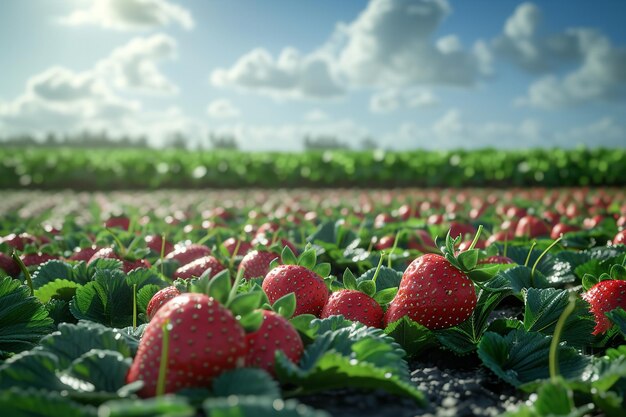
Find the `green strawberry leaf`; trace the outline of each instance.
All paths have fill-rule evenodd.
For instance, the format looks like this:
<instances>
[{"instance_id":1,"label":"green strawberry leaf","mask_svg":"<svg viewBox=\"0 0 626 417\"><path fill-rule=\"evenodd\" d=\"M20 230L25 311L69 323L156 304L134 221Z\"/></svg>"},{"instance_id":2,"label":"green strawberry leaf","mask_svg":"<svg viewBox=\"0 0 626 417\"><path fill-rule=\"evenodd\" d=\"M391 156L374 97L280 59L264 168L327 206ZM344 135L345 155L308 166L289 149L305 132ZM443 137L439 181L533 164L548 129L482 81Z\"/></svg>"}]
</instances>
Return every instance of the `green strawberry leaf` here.
<instances>
[{"instance_id":1,"label":"green strawberry leaf","mask_svg":"<svg viewBox=\"0 0 626 417\"><path fill-rule=\"evenodd\" d=\"M281 398L281 394L280 389L276 381L265 371L261 369L245 368L238 369L225 372L215 379L213 383L213 394L218 397L227 397L233 395L254 395Z\"/></svg>"},{"instance_id":2,"label":"green strawberry leaf","mask_svg":"<svg viewBox=\"0 0 626 417\"><path fill-rule=\"evenodd\" d=\"M48 312L42 303L36 298L30 295L30 289L24 285L20 285L20 282L9 277L0 278L0 359L8 356L12 353L20 352L34 347L41 338L53 330L53 320L48 316Z\"/></svg>"},{"instance_id":3,"label":"green strawberry leaf","mask_svg":"<svg viewBox=\"0 0 626 417\"><path fill-rule=\"evenodd\" d=\"M242 293L237 295L230 301L229 308L235 315L245 316L260 307L261 298L262 294L257 291L252 292Z\"/></svg>"},{"instance_id":4,"label":"green strawberry leaf","mask_svg":"<svg viewBox=\"0 0 626 417\"><path fill-rule=\"evenodd\" d=\"M296 307L296 298L295 293L292 292L285 295L280 298L272 305L272 309L279 314L284 317L288 319L292 317L295 311Z\"/></svg>"},{"instance_id":5,"label":"green strawberry leaf","mask_svg":"<svg viewBox=\"0 0 626 417\"><path fill-rule=\"evenodd\" d=\"M257 330L261 327L264 317L262 311L253 311L241 317L238 321L239 323L244 329L248 333L253 332Z\"/></svg>"},{"instance_id":6,"label":"green strawberry leaf","mask_svg":"<svg viewBox=\"0 0 626 417\"><path fill-rule=\"evenodd\" d=\"M36 271L33 273L32 278L34 288L37 289L45 285L58 279L81 283L85 283L86 282L75 281L75 277L74 268L69 263L59 260L52 260L38 266Z\"/></svg>"},{"instance_id":7,"label":"green strawberry leaf","mask_svg":"<svg viewBox=\"0 0 626 417\"><path fill-rule=\"evenodd\" d=\"M226 269L217 274L209 281L208 286L207 292L210 297L212 297L220 303L224 305L227 301L232 288L232 284L230 274Z\"/></svg>"},{"instance_id":8,"label":"green strawberry leaf","mask_svg":"<svg viewBox=\"0 0 626 417\"><path fill-rule=\"evenodd\" d=\"M408 357L414 357L418 356L430 348L436 345L436 340L433 332L404 315L400 320L395 321L387 326L384 331L387 335L391 336L406 352Z\"/></svg>"},{"instance_id":9,"label":"green strawberry leaf","mask_svg":"<svg viewBox=\"0 0 626 417\"><path fill-rule=\"evenodd\" d=\"M84 381L91 385L87 391L106 392L115 393L125 385L126 375L130 367L132 360L116 351L93 349L73 361L72 363L62 374Z\"/></svg>"},{"instance_id":10,"label":"green strawberry leaf","mask_svg":"<svg viewBox=\"0 0 626 417\"><path fill-rule=\"evenodd\" d=\"M36 349L53 354L57 359L61 368L65 369L75 360L93 349L107 350L119 352L126 358L132 357L138 341L134 339L134 348L132 337L119 330L110 328L91 322L81 322L78 324L71 324L63 323L59 325L58 330L41 339L40 346Z\"/></svg>"},{"instance_id":11,"label":"green strawberry leaf","mask_svg":"<svg viewBox=\"0 0 626 417\"><path fill-rule=\"evenodd\" d=\"M325 263L320 263L316 265L313 269L313 272L317 273L318 275L322 277L326 277L330 275L332 268L330 263L324 262Z\"/></svg>"},{"instance_id":12,"label":"green strawberry leaf","mask_svg":"<svg viewBox=\"0 0 626 417\"><path fill-rule=\"evenodd\" d=\"M491 332L486 332L478 344L478 355L484 364L503 380L516 387L526 383L549 378L548 361L551 337L540 333L526 331L522 329L517 329L504 336ZM558 350L559 372L566 378L577 378L583 373L589 362L587 358L579 353L575 348L564 345L559 345Z\"/></svg>"},{"instance_id":13,"label":"green strawberry leaf","mask_svg":"<svg viewBox=\"0 0 626 417\"><path fill-rule=\"evenodd\" d=\"M208 417L315 417L331 417L328 413L322 411L318 411L304 405L293 399L285 401L268 396L232 396L225 398L224 397L207 399L203 404L204 411Z\"/></svg>"},{"instance_id":14,"label":"green strawberry leaf","mask_svg":"<svg viewBox=\"0 0 626 417\"><path fill-rule=\"evenodd\" d=\"M399 287L402 277L403 273L392 268L381 266L379 270L378 275L376 279L376 291L381 291L388 288L395 288ZM357 280L358 283L365 281L371 281L375 274L377 268L371 268L361 275Z\"/></svg>"},{"instance_id":15,"label":"green strawberry leaf","mask_svg":"<svg viewBox=\"0 0 626 417\"><path fill-rule=\"evenodd\" d=\"M315 249L310 248L312 249L305 250L300 256L297 261L297 264L306 268L312 270L316 264L316 262L317 258Z\"/></svg>"},{"instance_id":16,"label":"green strawberry leaf","mask_svg":"<svg viewBox=\"0 0 626 417\"><path fill-rule=\"evenodd\" d=\"M462 252L457 256L457 260L463 268L461 269L467 271L471 270L477 266L479 250L474 249Z\"/></svg>"},{"instance_id":17,"label":"green strawberry leaf","mask_svg":"<svg viewBox=\"0 0 626 417\"><path fill-rule=\"evenodd\" d=\"M72 299L76 292L77 288L81 287L81 284L65 279L57 279L35 289L35 295L42 303L46 303L53 298L68 301Z\"/></svg>"},{"instance_id":18,"label":"green strawberry leaf","mask_svg":"<svg viewBox=\"0 0 626 417\"><path fill-rule=\"evenodd\" d=\"M289 246L285 246L282 251L281 255L282 263L286 265L294 265L298 264L298 260L291 249L290 250Z\"/></svg>"},{"instance_id":19,"label":"green strawberry leaf","mask_svg":"<svg viewBox=\"0 0 626 417\"><path fill-rule=\"evenodd\" d=\"M363 280L365 281L360 281L357 286L357 290L362 292L371 297L373 297L376 292L376 283L370 280Z\"/></svg>"},{"instance_id":20,"label":"green strawberry leaf","mask_svg":"<svg viewBox=\"0 0 626 417\"><path fill-rule=\"evenodd\" d=\"M525 293L525 302L524 325L525 330L529 332L539 332L550 336L554 333L557 321L568 303L569 291L550 288L542 289L530 288ZM579 298L576 301L576 308L566 321L561 334L561 339L576 347L584 347L593 341L592 333L595 326L595 319L589 311L589 304Z\"/></svg>"},{"instance_id":21,"label":"green strawberry leaf","mask_svg":"<svg viewBox=\"0 0 626 417\"><path fill-rule=\"evenodd\" d=\"M620 280L626 280L626 269L623 265L619 264L616 264L611 267L609 274L611 278L611 279Z\"/></svg>"},{"instance_id":22,"label":"green strawberry leaf","mask_svg":"<svg viewBox=\"0 0 626 417\"><path fill-rule=\"evenodd\" d=\"M619 331L622 335L622 336L626 338L626 311L620 307L604 314L614 323Z\"/></svg>"},{"instance_id":23,"label":"green strawberry leaf","mask_svg":"<svg viewBox=\"0 0 626 417\"><path fill-rule=\"evenodd\" d=\"M97 417L96 409L92 406L78 404L60 393L29 388L24 389L13 387L9 389L0 391L0 407L5 415L15 417L19 416L40 417L58 416L69 417Z\"/></svg>"},{"instance_id":24,"label":"green strawberry leaf","mask_svg":"<svg viewBox=\"0 0 626 417\"><path fill-rule=\"evenodd\" d=\"M514 294L521 296L522 290L529 288L548 288L550 285L542 274L537 269L533 278L532 274L532 270L529 268L522 265L519 265L501 272L497 275L507 280Z\"/></svg>"},{"instance_id":25,"label":"green strawberry leaf","mask_svg":"<svg viewBox=\"0 0 626 417\"><path fill-rule=\"evenodd\" d=\"M69 385L61 381L57 375L55 370L59 369L59 360L55 355L49 352L33 350L17 354L6 360L0 367L0 392L7 390L13 387L43 389L51 391L61 391L71 389Z\"/></svg>"},{"instance_id":26,"label":"green strawberry leaf","mask_svg":"<svg viewBox=\"0 0 626 417\"><path fill-rule=\"evenodd\" d=\"M181 396L165 395L165 396L147 399L128 399L107 401L98 408L98 417L192 417L197 414L195 408L189 404L187 400Z\"/></svg>"},{"instance_id":27,"label":"green strawberry leaf","mask_svg":"<svg viewBox=\"0 0 626 417\"><path fill-rule=\"evenodd\" d=\"M357 281L355 277L349 268L346 268L343 274L342 280L343 284L346 289L356 290L357 288Z\"/></svg>"},{"instance_id":28,"label":"green strawberry leaf","mask_svg":"<svg viewBox=\"0 0 626 417\"><path fill-rule=\"evenodd\" d=\"M398 288L388 288L381 291L375 293L373 297L376 302L382 306L384 306L390 303L396 295L398 291Z\"/></svg>"},{"instance_id":29,"label":"green strawberry leaf","mask_svg":"<svg viewBox=\"0 0 626 417\"><path fill-rule=\"evenodd\" d=\"M136 299L138 312L145 314L149 303L152 298L158 291L162 289L162 287L158 285L152 284L147 284L137 291L137 295Z\"/></svg>"},{"instance_id":30,"label":"green strawberry leaf","mask_svg":"<svg viewBox=\"0 0 626 417\"><path fill-rule=\"evenodd\" d=\"M595 285L600 282L598 278L595 277L590 274L587 273L583 275L582 281L582 286L584 291L587 291Z\"/></svg>"}]
</instances>

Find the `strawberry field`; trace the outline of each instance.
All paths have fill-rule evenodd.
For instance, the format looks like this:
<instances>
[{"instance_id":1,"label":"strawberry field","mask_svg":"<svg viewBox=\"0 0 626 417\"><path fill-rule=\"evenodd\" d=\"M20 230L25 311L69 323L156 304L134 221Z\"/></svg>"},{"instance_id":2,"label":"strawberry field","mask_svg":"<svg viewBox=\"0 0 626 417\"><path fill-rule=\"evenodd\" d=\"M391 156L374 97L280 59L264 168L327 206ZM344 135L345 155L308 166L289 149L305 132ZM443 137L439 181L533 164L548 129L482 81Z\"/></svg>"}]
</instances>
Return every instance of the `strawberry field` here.
<instances>
[{"instance_id":1,"label":"strawberry field","mask_svg":"<svg viewBox=\"0 0 626 417\"><path fill-rule=\"evenodd\" d=\"M622 187L490 189L486 188L365 190L340 189L102 192L3 191L0 203L0 408L6 416L424 416L624 416L626 401L626 193ZM44 184L54 188L63 181L61 169L48 176L46 157L74 172L62 155L41 153L41 163L21 163L19 153L5 159L3 186ZM619 165L622 171L595 169L587 176L572 172L573 183L623 185L623 163L608 156L607 168ZM550 172L593 162L563 151L563 166L548 164L540 177L531 166L532 181L552 181ZM501 165L505 176L492 179L528 186L519 162ZM328 160L331 168L307 171L321 179L301 185L329 185L343 174ZM142 168L131 163L114 168L135 181L163 185L149 169L133 178L123 167ZM177 163L181 172L204 172L195 179L212 178L211 165ZM105 184L106 166L93 166L93 177ZM458 156L458 169L467 170L470 154ZM344 168L351 166L347 156L330 158ZM430 185L447 185L439 174ZM250 168L263 179L262 164ZM449 165L451 154L440 156Z\"/></svg>"}]
</instances>

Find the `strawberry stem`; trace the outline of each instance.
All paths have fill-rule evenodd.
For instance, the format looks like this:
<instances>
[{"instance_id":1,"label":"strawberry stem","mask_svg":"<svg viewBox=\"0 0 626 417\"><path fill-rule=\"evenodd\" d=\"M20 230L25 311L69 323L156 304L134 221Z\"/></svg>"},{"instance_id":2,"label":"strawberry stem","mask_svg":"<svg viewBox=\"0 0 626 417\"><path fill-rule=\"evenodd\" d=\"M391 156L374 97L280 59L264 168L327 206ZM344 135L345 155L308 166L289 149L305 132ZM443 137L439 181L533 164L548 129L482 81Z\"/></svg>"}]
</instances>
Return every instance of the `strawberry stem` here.
<instances>
[{"instance_id":1,"label":"strawberry stem","mask_svg":"<svg viewBox=\"0 0 626 417\"><path fill-rule=\"evenodd\" d=\"M235 258L237 255L242 242L241 239L237 239L237 241L233 252L230 257L228 267L231 272L234 265Z\"/></svg>"},{"instance_id":2,"label":"strawberry stem","mask_svg":"<svg viewBox=\"0 0 626 417\"><path fill-rule=\"evenodd\" d=\"M169 319L166 319L162 326L162 345L158 376L156 390L156 396L159 397L164 395L165 391L165 385L169 352L169 338L170 324Z\"/></svg>"},{"instance_id":3,"label":"strawberry stem","mask_svg":"<svg viewBox=\"0 0 626 417\"><path fill-rule=\"evenodd\" d=\"M536 269L537 266L544 255L550 251L550 249L554 247L562 238L562 236L557 239L542 252L535 262L532 268L531 273L531 280L534 276L534 273Z\"/></svg>"},{"instance_id":4,"label":"strawberry stem","mask_svg":"<svg viewBox=\"0 0 626 417\"><path fill-rule=\"evenodd\" d=\"M19 256L18 256L16 251L13 251L12 256L13 260L17 263L20 269L24 275L27 282L27 284L30 289L31 296L34 296L34 288L32 280L30 273L25 265Z\"/></svg>"},{"instance_id":5,"label":"strawberry stem","mask_svg":"<svg viewBox=\"0 0 626 417\"><path fill-rule=\"evenodd\" d=\"M123 259L126 258L126 248L116 234L111 229L107 227L106 229L112 236L115 242L118 247L119 254Z\"/></svg>"},{"instance_id":6,"label":"strawberry stem","mask_svg":"<svg viewBox=\"0 0 626 417\"><path fill-rule=\"evenodd\" d=\"M238 288L243 278L243 275L245 271L245 268L242 268L238 270L236 277L231 289L226 303L225 306L228 307L237 294Z\"/></svg>"},{"instance_id":7,"label":"strawberry stem","mask_svg":"<svg viewBox=\"0 0 626 417\"><path fill-rule=\"evenodd\" d=\"M508 232L509 231L505 232L505 236L503 252L503 256L507 257L508 245Z\"/></svg>"},{"instance_id":8,"label":"strawberry stem","mask_svg":"<svg viewBox=\"0 0 626 417\"><path fill-rule=\"evenodd\" d=\"M550 377L553 382L558 378L558 346L563 328L567 319L575 309L576 295L571 291L569 295L568 303L558 319L550 346L549 355L549 367Z\"/></svg>"},{"instance_id":9,"label":"strawberry stem","mask_svg":"<svg viewBox=\"0 0 626 417\"><path fill-rule=\"evenodd\" d=\"M527 267L533 250L537 243L536 241L533 241L530 248L525 261L524 266L526 266Z\"/></svg>"},{"instance_id":10,"label":"strawberry stem","mask_svg":"<svg viewBox=\"0 0 626 417\"><path fill-rule=\"evenodd\" d=\"M137 284L134 284L133 287L133 329L134 331L137 327L137 302L136 298L137 294Z\"/></svg>"},{"instance_id":11,"label":"strawberry stem","mask_svg":"<svg viewBox=\"0 0 626 417\"><path fill-rule=\"evenodd\" d=\"M395 237L393 247L392 245L391 253L394 253L396 249L400 239L402 235L406 233L406 232L405 228L397 233ZM388 267L391 268L392 259L390 255L388 258ZM381 257L382 259L382 255L381 253Z\"/></svg>"},{"instance_id":12,"label":"strawberry stem","mask_svg":"<svg viewBox=\"0 0 626 417\"><path fill-rule=\"evenodd\" d=\"M165 253L166 234L164 232L161 236L162 242L160 252L160 267L161 275L163 275L164 269L164 265L163 265Z\"/></svg>"},{"instance_id":13,"label":"strawberry stem","mask_svg":"<svg viewBox=\"0 0 626 417\"><path fill-rule=\"evenodd\" d=\"M469 248L468 247L468 251L474 249L475 245L476 245L481 234L483 229L483 225L479 225L478 229L474 238Z\"/></svg>"},{"instance_id":14,"label":"strawberry stem","mask_svg":"<svg viewBox=\"0 0 626 417\"><path fill-rule=\"evenodd\" d=\"M380 271L383 261L385 254L384 252L381 252L379 261L377 267L377 268L371 281L375 283Z\"/></svg>"}]
</instances>

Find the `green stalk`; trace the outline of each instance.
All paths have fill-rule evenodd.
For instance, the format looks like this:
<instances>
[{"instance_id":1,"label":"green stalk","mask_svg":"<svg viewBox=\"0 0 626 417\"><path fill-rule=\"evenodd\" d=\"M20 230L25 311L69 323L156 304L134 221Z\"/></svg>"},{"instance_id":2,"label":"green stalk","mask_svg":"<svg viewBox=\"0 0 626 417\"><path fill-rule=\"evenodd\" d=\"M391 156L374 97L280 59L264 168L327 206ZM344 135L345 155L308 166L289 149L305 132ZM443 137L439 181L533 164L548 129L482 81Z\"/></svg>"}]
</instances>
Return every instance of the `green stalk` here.
<instances>
[{"instance_id":1,"label":"green stalk","mask_svg":"<svg viewBox=\"0 0 626 417\"><path fill-rule=\"evenodd\" d=\"M483 229L483 225L479 225L478 229L474 238L469 248L468 247L468 251L474 249L475 245L476 245L481 234Z\"/></svg>"},{"instance_id":2,"label":"green stalk","mask_svg":"<svg viewBox=\"0 0 626 417\"><path fill-rule=\"evenodd\" d=\"M13 251L12 256L13 260L17 263L20 269L24 275L27 282L27 284L30 289L31 296L34 296L34 288L32 280L30 273L25 265L19 256L18 256L16 251Z\"/></svg>"},{"instance_id":3,"label":"green stalk","mask_svg":"<svg viewBox=\"0 0 626 417\"><path fill-rule=\"evenodd\" d=\"M524 264L527 268L529 260L533 250L537 243L536 241L533 241L530 248L526 259Z\"/></svg>"},{"instance_id":4,"label":"green stalk","mask_svg":"<svg viewBox=\"0 0 626 417\"><path fill-rule=\"evenodd\" d=\"M562 238L562 236L557 239L542 252L535 262L532 268L531 273L531 278L535 277L534 276L534 273L538 264L542 258L543 256L544 258L545 254L549 252L551 248L553 248Z\"/></svg>"},{"instance_id":5,"label":"green stalk","mask_svg":"<svg viewBox=\"0 0 626 417\"><path fill-rule=\"evenodd\" d=\"M225 306L228 307L237 294L239 284L241 283L245 270L246 269L242 268L238 270L235 280L233 284L226 303Z\"/></svg>"},{"instance_id":6,"label":"green stalk","mask_svg":"<svg viewBox=\"0 0 626 417\"><path fill-rule=\"evenodd\" d=\"M397 233L390 253L394 253L397 248L397 246L402 235L406 233L406 230L403 229ZM387 265L390 269L392 266L392 259L390 255L388 258L388 265ZM382 255L381 253L381 257L382 259Z\"/></svg>"},{"instance_id":7,"label":"green stalk","mask_svg":"<svg viewBox=\"0 0 626 417\"><path fill-rule=\"evenodd\" d=\"M241 239L237 239L237 242L234 250L229 260L229 264L228 269L232 271L232 269L234 265L235 258L237 254L241 244Z\"/></svg>"},{"instance_id":8,"label":"green stalk","mask_svg":"<svg viewBox=\"0 0 626 417\"><path fill-rule=\"evenodd\" d=\"M576 293L570 292L567 306L565 308L558 319L550 346L549 355L549 367L550 377L553 382L556 381L559 373L558 366L558 347L562 331L566 321L576 307Z\"/></svg>"},{"instance_id":9,"label":"green stalk","mask_svg":"<svg viewBox=\"0 0 626 417\"><path fill-rule=\"evenodd\" d=\"M508 232L505 231L505 238L503 252L503 256L507 257L508 243Z\"/></svg>"},{"instance_id":10,"label":"green stalk","mask_svg":"<svg viewBox=\"0 0 626 417\"><path fill-rule=\"evenodd\" d=\"M383 261L385 254L384 252L381 252L379 261L374 275L371 281L375 283L380 271Z\"/></svg>"},{"instance_id":11,"label":"green stalk","mask_svg":"<svg viewBox=\"0 0 626 417\"><path fill-rule=\"evenodd\" d=\"M116 234L109 228L105 228L112 236L116 244L117 244L119 253L122 259L125 259L127 254L127 249L123 244Z\"/></svg>"},{"instance_id":12,"label":"green stalk","mask_svg":"<svg viewBox=\"0 0 626 417\"><path fill-rule=\"evenodd\" d=\"M137 327L137 302L136 298L137 294L137 284L134 284L133 287L133 329L134 331Z\"/></svg>"},{"instance_id":13,"label":"green stalk","mask_svg":"<svg viewBox=\"0 0 626 417\"><path fill-rule=\"evenodd\" d=\"M163 275L163 273L164 265L163 265L165 253L163 252L165 251L166 235L164 232L161 236L162 240L162 243L160 253L160 267L161 275Z\"/></svg>"},{"instance_id":14,"label":"green stalk","mask_svg":"<svg viewBox=\"0 0 626 417\"><path fill-rule=\"evenodd\" d=\"M169 335L170 327L169 319L166 319L162 326L162 348L156 390L156 396L159 397L163 396L165 393L165 383L166 379L167 371L169 348Z\"/></svg>"}]
</instances>

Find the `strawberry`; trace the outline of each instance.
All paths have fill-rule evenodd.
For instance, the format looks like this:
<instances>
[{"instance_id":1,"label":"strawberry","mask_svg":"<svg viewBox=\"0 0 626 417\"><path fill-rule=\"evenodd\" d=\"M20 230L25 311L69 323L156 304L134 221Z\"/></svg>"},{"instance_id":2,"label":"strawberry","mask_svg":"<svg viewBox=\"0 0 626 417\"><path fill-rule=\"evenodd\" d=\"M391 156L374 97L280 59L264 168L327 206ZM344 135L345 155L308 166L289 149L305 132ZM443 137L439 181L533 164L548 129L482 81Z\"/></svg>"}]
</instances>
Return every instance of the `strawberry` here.
<instances>
[{"instance_id":1,"label":"strawberry","mask_svg":"<svg viewBox=\"0 0 626 417\"><path fill-rule=\"evenodd\" d=\"M223 242L224 246L230 254L231 256L244 255L254 248L249 242L241 241L239 242L239 246L236 253L235 252L238 242L237 238L232 237L227 239Z\"/></svg>"},{"instance_id":2,"label":"strawberry","mask_svg":"<svg viewBox=\"0 0 626 417\"><path fill-rule=\"evenodd\" d=\"M392 248L394 244L395 240L395 236L391 235L387 235L389 236L384 236L379 239L378 240L375 245L375 249L380 251L385 249Z\"/></svg>"},{"instance_id":3,"label":"strawberry","mask_svg":"<svg viewBox=\"0 0 626 417\"><path fill-rule=\"evenodd\" d=\"M391 214L385 213L379 213L375 218L374 223L374 227L377 228L381 228L383 227L387 224L392 223L398 221Z\"/></svg>"},{"instance_id":4,"label":"strawberry","mask_svg":"<svg viewBox=\"0 0 626 417\"><path fill-rule=\"evenodd\" d=\"M165 241L164 246L163 245L163 236L155 234L153 235L149 235L144 238L146 245L151 251L159 255L160 255L163 248L163 253L166 255L174 250L174 246L171 242Z\"/></svg>"},{"instance_id":5,"label":"strawberry","mask_svg":"<svg viewBox=\"0 0 626 417\"><path fill-rule=\"evenodd\" d=\"M440 252L436 245L434 241L428 232L428 231L422 229L418 229L414 231L414 235L409 238L408 248L417 250L424 253Z\"/></svg>"},{"instance_id":6,"label":"strawberry","mask_svg":"<svg viewBox=\"0 0 626 417\"><path fill-rule=\"evenodd\" d=\"M81 261L88 262L94 254L103 248L94 245L89 247L83 248L79 248L81 247L75 249L73 254L67 260L74 261Z\"/></svg>"},{"instance_id":7,"label":"strawberry","mask_svg":"<svg viewBox=\"0 0 626 417\"><path fill-rule=\"evenodd\" d=\"M596 325L592 334L596 335L604 333L610 329L612 325L611 321L606 317L605 313L609 312L619 307L626 309L626 280L609 279L601 281L593 286L587 291L581 297L590 304L590 311L595 315Z\"/></svg>"},{"instance_id":8,"label":"strawberry","mask_svg":"<svg viewBox=\"0 0 626 417\"><path fill-rule=\"evenodd\" d=\"M321 318L327 318L334 315L342 315L347 319L359 322L371 327L381 328L384 314L382 307L370 296L358 290L344 289L331 294L321 313Z\"/></svg>"},{"instance_id":9,"label":"strawberry","mask_svg":"<svg viewBox=\"0 0 626 417\"><path fill-rule=\"evenodd\" d=\"M171 393L184 388L210 386L212 380L223 372L243 365L246 355L246 342L244 330L233 316L231 312L211 297L201 294L188 293L180 295L170 300L159 309L147 326L139 344L138 350L126 378L127 384L140 380L144 381L144 387L138 392L141 397L151 397L156 395L157 383L163 343L163 326L169 322L169 348L167 354L167 368L165 380L165 392Z\"/></svg>"},{"instance_id":10,"label":"strawberry","mask_svg":"<svg viewBox=\"0 0 626 417\"><path fill-rule=\"evenodd\" d=\"M193 261L202 257L207 256L211 254L211 250L207 247L203 245L197 244L191 244L184 246L180 246L168 253L165 259L168 260L174 260L178 262L181 267Z\"/></svg>"},{"instance_id":11,"label":"strawberry","mask_svg":"<svg viewBox=\"0 0 626 417\"><path fill-rule=\"evenodd\" d=\"M117 259L122 261L123 265L123 269L125 273L127 273L134 269L141 268L145 268L147 269L151 267L151 265L148 260L142 259L124 259L118 255L112 247L108 247L101 249L97 252L89 259L88 264L92 263L97 259Z\"/></svg>"},{"instance_id":12,"label":"strawberry","mask_svg":"<svg viewBox=\"0 0 626 417\"><path fill-rule=\"evenodd\" d=\"M247 347L246 362L246 366L257 367L265 370L274 376L275 357L276 351L280 350L294 363L298 363L303 353L303 343L298 333L286 318L272 311L262 310L263 316L263 321L261 327L256 331L246 334L246 343Z\"/></svg>"},{"instance_id":13,"label":"strawberry","mask_svg":"<svg viewBox=\"0 0 626 417\"><path fill-rule=\"evenodd\" d=\"M250 279L259 277L263 277L269 272L270 264L274 259L280 258L279 255L271 252L255 250L246 254L239 265L239 269L244 269L244 273L243 277L246 279Z\"/></svg>"},{"instance_id":14,"label":"strawberry","mask_svg":"<svg viewBox=\"0 0 626 417\"><path fill-rule=\"evenodd\" d=\"M11 257L1 252L0 253L0 269L5 271L9 276L14 277L18 276L20 272L20 268Z\"/></svg>"},{"instance_id":15,"label":"strawberry","mask_svg":"<svg viewBox=\"0 0 626 417\"><path fill-rule=\"evenodd\" d=\"M526 237L533 238L541 236L546 236L550 235L550 231L545 223L540 219L532 215L528 215L521 218L515 229L515 237Z\"/></svg>"},{"instance_id":16,"label":"strawberry","mask_svg":"<svg viewBox=\"0 0 626 417\"><path fill-rule=\"evenodd\" d=\"M626 230L622 230L616 234L613 240L613 244L616 245L621 244L625 244L626 246Z\"/></svg>"},{"instance_id":17,"label":"strawberry","mask_svg":"<svg viewBox=\"0 0 626 417\"><path fill-rule=\"evenodd\" d=\"M390 304L384 319L386 325L406 316L430 329L440 329L454 326L469 318L475 307L477 299L473 283L465 273L454 266L443 256L435 254L425 254L413 261L403 275L397 295Z\"/></svg>"},{"instance_id":18,"label":"strawberry","mask_svg":"<svg viewBox=\"0 0 626 417\"><path fill-rule=\"evenodd\" d=\"M5 243L15 249L19 251L23 251L26 245L37 245L37 240L33 236L27 233L22 233L18 235L13 233L1 238L0 239L0 244Z\"/></svg>"},{"instance_id":19,"label":"strawberry","mask_svg":"<svg viewBox=\"0 0 626 417\"><path fill-rule=\"evenodd\" d=\"M510 258L506 256L500 255L492 255L494 256L490 256L483 259L478 260L478 264L511 264L515 262Z\"/></svg>"},{"instance_id":20,"label":"strawberry","mask_svg":"<svg viewBox=\"0 0 626 417\"><path fill-rule=\"evenodd\" d=\"M271 303L292 292L296 295L296 309L294 315L309 314L319 316L329 296L328 289L321 276L307 268L300 265L280 265L268 272L263 281L262 287Z\"/></svg>"},{"instance_id":21,"label":"strawberry","mask_svg":"<svg viewBox=\"0 0 626 417\"><path fill-rule=\"evenodd\" d=\"M459 252L461 252L465 251L471 246L472 242L472 240L467 240L462 242L461 242L458 248ZM481 249L485 249L486 247L486 242L483 240L478 240L475 245L474 248Z\"/></svg>"},{"instance_id":22,"label":"strawberry","mask_svg":"<svg viewBox=\"0 0 626 417\"><path fill-rule=\"evenodd\" d=\"M569 225L565 223L558 223L553 226L553 227L550 233L550 238L554 240L554 239L558 239L563 234L580 230L581 229L573 225Z\"/></svg>"},{"instance_id":23,"label":"strawberry","mask_svg":"<svg viewBox=\"0 0 626 417\"><path fill-rule=\"evenodd\" d=\"M106 220L104 224L105 228L119 228L124 230L128 230L130 226L130 219L127 217L123 216L120 216L116 217L112 217Z\"/></svg>"},{"instance_id":24,"label":"strawberry","mask_svg":"<svg viewBox=\"0 0 626 417\"><path fill-rule=\"evenodd\" d=\"M178 268L174 273L173 278L176 279L190 279L193 277L200 277L203 273L209 269L211 269L211 276L212 276L225 269L225 266L220 263L215 257L209 255L197 259L185 265Z\"/></svg>"},{"instance_id":25,"label":"strawberry","mask_svg":"<svg viewBox=\"0 0 626 417\"><path fill-rule=\"evenodd\" d=\"M58 259L58 257L45 253L39 252L37 253L32 253L24 254L20 255L20 258L26 267L34 266L42 264L51 260Z\"/></svg>"},{"instance_id":26,"label":"strawberry","mask_svg":"<svg viewBox=\"0 0 626 417\"><path fill-rule=\"evenodd\" d=\"M269 237L265 234L257 234L255 238L252 241L252 246L263 245L268 247L272 245L272 239L270 235ZM275 241L282 247L288 246L294 254L298 254L298 251L293 243L286 239L280 238Z\"/></svg>"},{"instance_id":27,"label":"strawberry","mask_svg":"<svg viewBox=\"0 0 626 417\"><path fill-rule=\"evenodd\" d=\"M454 238L458 236L465 237L465 235L472 235L476 233L476 229L472 226L468 224L461 223L453 220L450 224L450 236Z\"/></svg>"},{"instance_id":28,"label":"strawberry","mask_svg":"<svg viewBox=\"0 0 626 417\"><path fill-rule=\"evenodd\" d=\"M146 309L146 313L149 319L152 319L156 313L166 302L182 293L175 287L171 285L160 290L154 294L148 304Z\"/></svg>"},{"instance_id":29,"label":"strawberry","mask_svg":"<svg viewBox=\"0 0 626 417\"><path fill-rule=\"evenodd\" d=\"M514 234L512 230L501 230L496 232L488 238L485 244L486 248L493 244L497 242L501 242L513 240L514 238Z\"/></svg>"}]
</instances>

